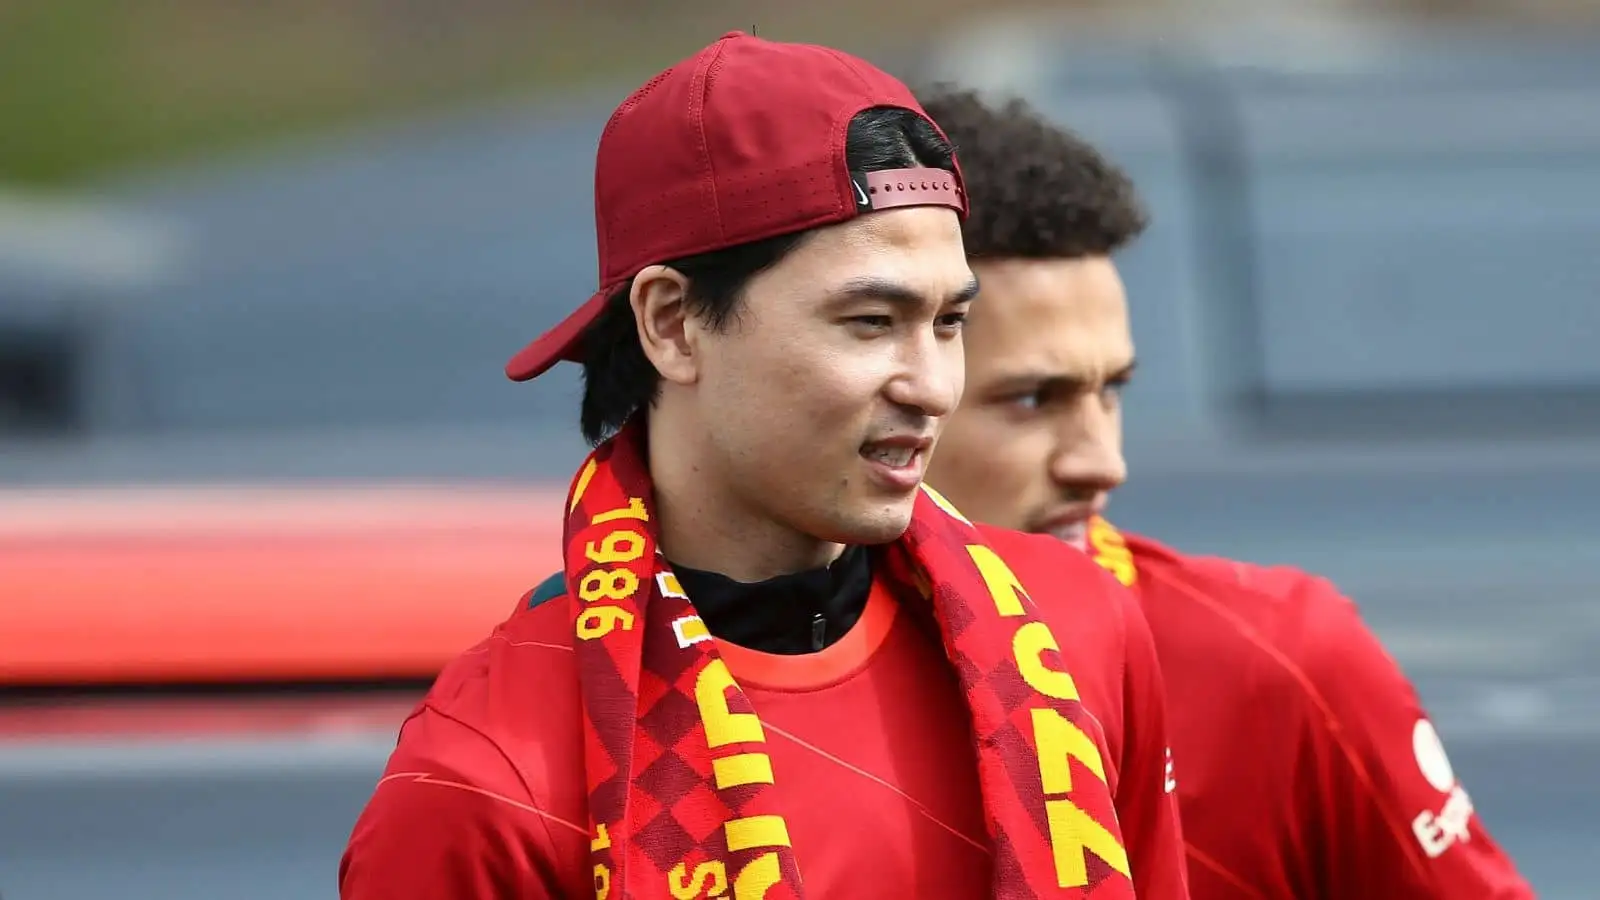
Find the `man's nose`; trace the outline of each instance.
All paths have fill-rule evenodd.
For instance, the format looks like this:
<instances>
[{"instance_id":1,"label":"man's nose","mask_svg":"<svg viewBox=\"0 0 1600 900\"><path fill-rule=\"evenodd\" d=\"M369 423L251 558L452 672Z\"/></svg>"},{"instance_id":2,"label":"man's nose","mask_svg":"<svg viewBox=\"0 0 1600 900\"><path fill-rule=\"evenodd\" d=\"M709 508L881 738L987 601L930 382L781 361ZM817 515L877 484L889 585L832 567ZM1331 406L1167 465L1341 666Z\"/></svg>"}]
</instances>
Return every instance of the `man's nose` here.
<instances>
[{"instance_id":1,"label":"man's nose","mask_svg":"<svg viewBox=\"0 0 1600 900\"><path fill-rule=\"evenodd\" d=\"M901 370L889 384L886 392L889 399L896 404L916 411L925 416L936 418L947 416L958 406L964 386L964 359L959 343L952 344L931 333L909 343L902 357Z\"/></svg>"},{"instance_id":2,"label":"man's nose","mask_svg":"<svg viewBox=\"0 0 1600 900\"><path fill-rule=\"evenodd\" d=\"M1051 462L1051 475L1058 483L1082 490L1109 491L1119 487L1127 478L1127 468L1121 447L1120 419L1094 397L1087 397L1061 425L1058 437L1058 449Z\"/></svg>"}]
</instances>

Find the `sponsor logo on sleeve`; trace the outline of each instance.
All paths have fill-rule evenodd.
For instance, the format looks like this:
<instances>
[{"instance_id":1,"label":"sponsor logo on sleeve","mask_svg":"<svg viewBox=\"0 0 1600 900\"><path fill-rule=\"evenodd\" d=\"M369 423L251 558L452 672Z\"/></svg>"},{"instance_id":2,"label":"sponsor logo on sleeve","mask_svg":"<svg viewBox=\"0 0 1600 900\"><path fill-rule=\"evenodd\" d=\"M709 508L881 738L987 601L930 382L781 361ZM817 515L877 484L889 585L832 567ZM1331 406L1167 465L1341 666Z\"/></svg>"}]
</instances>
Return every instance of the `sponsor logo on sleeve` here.
<instances>
[{"instance_id":1,"label":"sponsor logo on sleeve","mask_svg":"<svg viewBox=\"0 0 1600 900\"><path fill-rule=\"evenodd\" d=\"M1427 718L1420 718L1414 727L1412 737L1413 752L1421 774L1428 785L1440 793L1442 799L1437 808L1424 809L1412 819L1412 829L1425 853L1431 858L1437 858L1458 842L1470 841L1470 821L1474 811L1471 799L1456 777L1446 752L1435 728Z\"/></svg>"}]
</instances>

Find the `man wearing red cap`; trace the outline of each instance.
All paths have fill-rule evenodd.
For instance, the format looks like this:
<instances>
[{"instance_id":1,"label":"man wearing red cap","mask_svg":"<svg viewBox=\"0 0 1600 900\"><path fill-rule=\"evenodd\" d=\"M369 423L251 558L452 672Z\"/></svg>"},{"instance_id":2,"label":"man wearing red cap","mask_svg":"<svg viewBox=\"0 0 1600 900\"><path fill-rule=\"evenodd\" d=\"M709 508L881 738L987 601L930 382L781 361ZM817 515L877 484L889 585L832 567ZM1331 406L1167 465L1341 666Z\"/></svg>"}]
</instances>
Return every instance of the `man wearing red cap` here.
<instances>
[{"instance_id":1,"label":"man wearing red cap","mask_svg":"<svg viewBox=\"0 0 1600 900\"><path fill-rule=\"evenodd\" d=\"M950 146L902 84L861 60L821 47L770 42L734 33L648 82L620 105L600 137L595 181L600 290L561 324L514 357L507 374L526 381L563 359L584 365L583 432L597 447L576 473L565 506L565 565L483 642L449 665L411 718L352 836L339 871L344 900L456 897L744 898L1181 898L1187 895L1153 643L1130 595L1091 561L1049 539L975 526L920 482L936 437L963 392L962 322L977 289L960 241L966 198Z\"/></svg>"},{"instance_id":2,"label":"man wearing red cap","mask_svg":"<svg viewBox=\"0 0 1600 900\"><path fill-rule=\"evenodd\" d=\"M924 96L925 108L960 148L973 199L964 227L967 250L986 294L966 334L968 388L941 444L929 478L977 520L1047 534L1086 550L1140 595L1169 685L1176 770L1193 896L1204 900L1327 898L1521 900L1534 894L1484 829L1412 687L1349 602L1328 582L1300 571L1183 554L1143 536L1121 534L1100 516L1110 493L1125 480L1119 397L1135 361L1124 290L1111 256L1142 233L1147 216L1129 178L1091 146L1050 124L1023 103L992 107L970 92L946 90Z\"/></svg>"}]
</instances>

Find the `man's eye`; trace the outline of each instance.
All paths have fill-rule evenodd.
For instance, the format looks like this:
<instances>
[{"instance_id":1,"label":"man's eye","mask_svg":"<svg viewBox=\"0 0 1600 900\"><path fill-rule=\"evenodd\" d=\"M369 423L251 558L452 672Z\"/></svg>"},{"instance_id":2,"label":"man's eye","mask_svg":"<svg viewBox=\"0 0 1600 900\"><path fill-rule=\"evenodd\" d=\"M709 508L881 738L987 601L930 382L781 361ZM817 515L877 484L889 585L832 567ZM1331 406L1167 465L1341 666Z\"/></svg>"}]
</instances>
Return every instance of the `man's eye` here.
<instances>
[{"instance_id":1,"label":"man's eye","mask_svg":"<svg viewBox=\"0 0 1600 900\"><path fill-rule=\"evenodd\" d=\"M942 328L953 329L963 327L967 317L967 313L963 312L955 312L941 316L937 321L938 326Z\"/></svg>"},{"instance_id":2,"label":"man's eye","mask_svg":"<svg viewBox=\"0 0 1600 900\"><path fill-rule=\"evenodd\" d=\"M883 329L891 327L893 323L891 317L886 315L864 315L850 317L848 321L854 324L873 329Z\"/></svg>"},{"instance_id":3,"label":"man's eye","mask_svg":"<svg viewBox=\"0 0 1600 900\"><path fill-rule=\"evenodd\" d=\"M1043 405L1044 399L1039 391L1013 396L1006 401L1009 406L1026 411L1033 411L1038 409Z\"/></svg>"}]
</instances>

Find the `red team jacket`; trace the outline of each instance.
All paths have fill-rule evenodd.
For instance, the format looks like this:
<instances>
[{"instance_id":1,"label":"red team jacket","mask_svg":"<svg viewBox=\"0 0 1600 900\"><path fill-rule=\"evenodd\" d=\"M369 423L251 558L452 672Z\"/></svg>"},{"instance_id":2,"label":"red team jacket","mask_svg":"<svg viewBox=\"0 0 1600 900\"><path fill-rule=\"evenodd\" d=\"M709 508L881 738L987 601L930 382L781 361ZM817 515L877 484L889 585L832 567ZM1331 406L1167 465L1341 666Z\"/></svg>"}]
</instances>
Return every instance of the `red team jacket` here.
<instances>
[{"instance_id":1,"label":"red team jacket","mask_svg":"<svg viewBox=\"0 0 1600 900\"><path fill-rule=\"evenodd\" d=\"M1217 558L1184 556L1144 537L1119 535L1109 524L1096 521L1090 535L1095 559L1137 592L1155 638L1166 681L1179 796L1194 900L1497 900L1535 896L1478 819L1411 684L1360 618L1356 606L1327 581L1288 567L1262 567Z\"/></svg>"},{"instance_id":2,"label":"red team jacket","mask_svg":"<svg viewBox=\"0 0 1600 900\"><path fill-rule=\"evenodd\" d=\"M859 621L844 638L819 653L796 656L769 655L722 643L718 647L768 729L779 792L809 896L831 900L906 897L976 900L990 897L990 855L964 698L935 633L913 608L922 597L901 598L879 584ZM405 724L384 775L355 827L338 872L342 900L408 900L412 898L577 898L593 896L578 682L571 646L572 600L558 588L536 593L486 639L450 664ZM1153 643L1132 598L1083 555L1049 539L984 528L985 536L1019 576L1062 644L1061 658L1102 729L1100 742L1138 894L1151 900L1187 898L1183 847L1171 784L1162 689Z\"/></svg>"}]
</instances>

